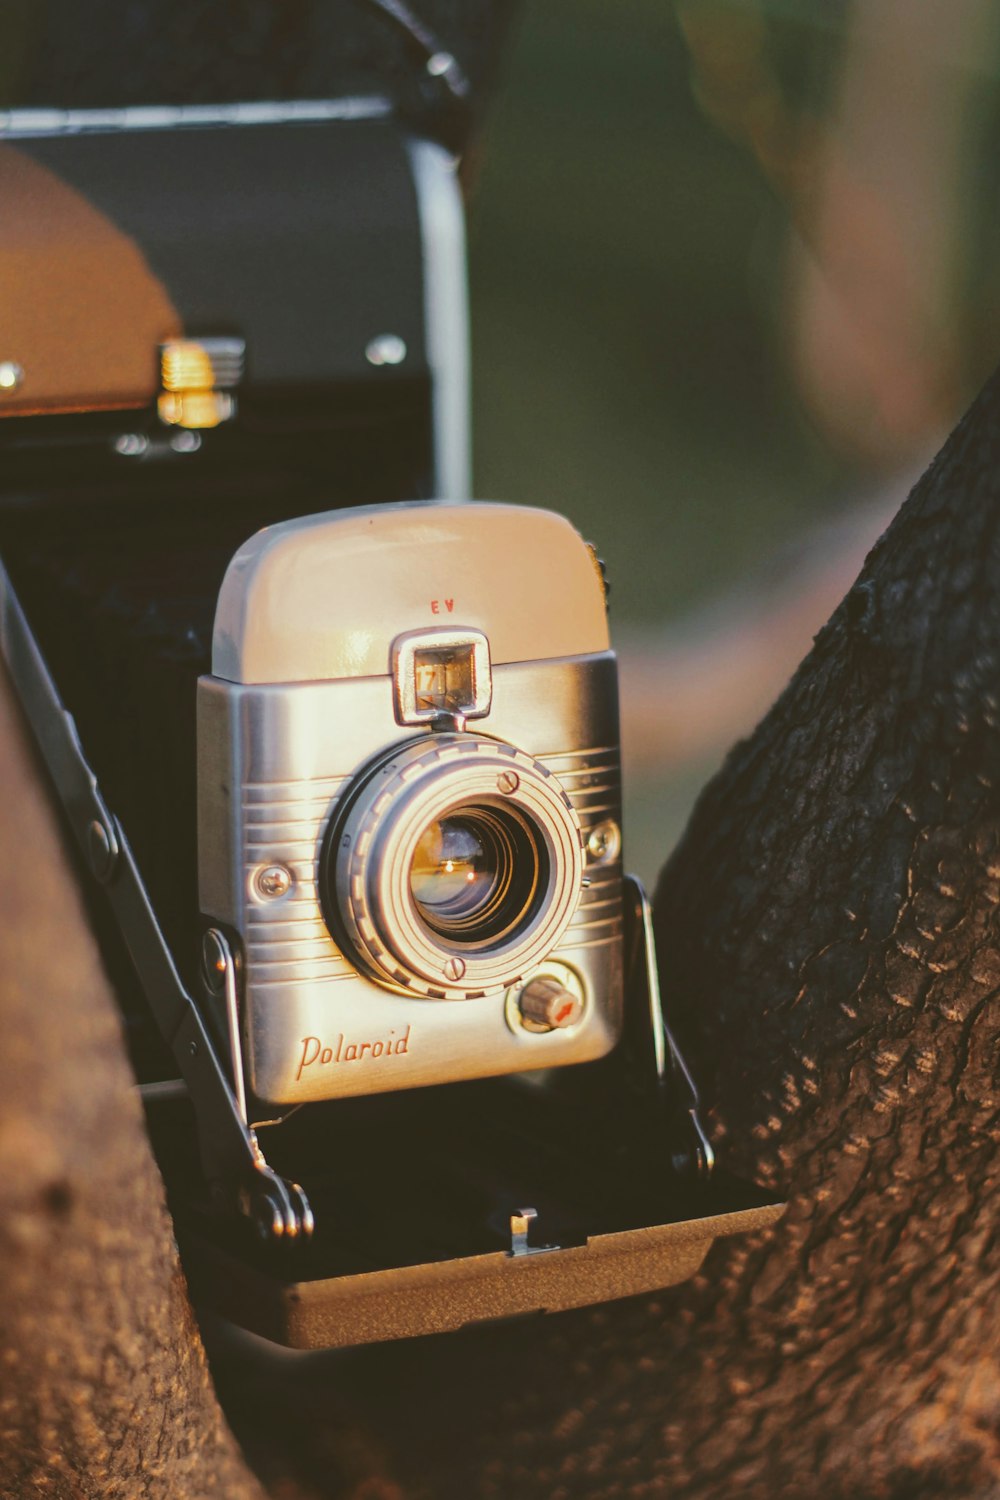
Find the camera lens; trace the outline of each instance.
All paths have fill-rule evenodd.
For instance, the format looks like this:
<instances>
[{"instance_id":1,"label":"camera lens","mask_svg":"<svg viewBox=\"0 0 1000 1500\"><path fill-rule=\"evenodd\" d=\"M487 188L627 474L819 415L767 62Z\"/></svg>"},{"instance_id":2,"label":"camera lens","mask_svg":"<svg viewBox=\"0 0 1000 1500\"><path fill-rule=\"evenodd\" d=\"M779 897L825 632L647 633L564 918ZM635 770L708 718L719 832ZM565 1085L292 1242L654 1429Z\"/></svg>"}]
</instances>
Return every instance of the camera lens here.
<instances>
[{"instance_id":1,"label":"camera lens","mask_svg":"<svg viewBox=\"0 0 1000 1500\"><path fill-rule=\"evenodd\" d=\"M474 946L497 940L532 912L538 890L545 877L543 848L526 820L509 808L473 804L429 824L415 849L410 871L410 887L420 918L432 932L453 943Z\"/></svg>"},{"instance_id":2,"label":"camera lens","mask_svg":"<svg viewBox=\"0 0 1000 1500\"><path fill-rule=\"evenodd\" d=\"M421 736L391 747L370 762L347 790L330 822L321 859L320 882L328 926L339 946L369 977L394 989L435 999L475 998L504 992L516 979L551 957L578 908L583 877L583 848L579 823L567 792L545 765L510 745L465 731Z\"/></svg>"}]
</instances>

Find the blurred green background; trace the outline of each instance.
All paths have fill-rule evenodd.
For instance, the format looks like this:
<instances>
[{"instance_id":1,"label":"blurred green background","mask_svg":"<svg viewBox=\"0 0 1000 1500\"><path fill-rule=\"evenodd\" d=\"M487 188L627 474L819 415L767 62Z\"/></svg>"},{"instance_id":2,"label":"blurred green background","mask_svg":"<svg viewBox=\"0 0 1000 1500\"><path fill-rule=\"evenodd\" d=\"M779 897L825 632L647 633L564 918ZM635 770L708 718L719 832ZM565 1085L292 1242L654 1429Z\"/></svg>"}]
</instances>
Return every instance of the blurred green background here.
<instances>
[{"instance_id":1,"label":"blurred green background","mask_svg":"<svg viewBox=\"0 0 1000 1500\"><path fill-rule=\"evenodd\" d=\"M767 303L767 261L778 254L786 216L747 156L707 121L692 97L689 60L672 6L660 0L538 0L525 6L490 118L470 218L470 267L473 315L476 482L479 495L562 507L602 548L613 579L615 617L625 621L676 616L708 591L724 587L827 501L842 476L799 415Z\"/></svg>"},{"instance_id":2,"label":"blurred green background","mask_svg":"<svg viewBox=\"0 0 1000 1500\"><path fill-rule=\"evenodd\" d=\"M659 0L534 0L523 7L488 122L470 208L470 263L474 360L475 493L560 509L600 548L610 575L612 630L671 620L740 581L795 532L835 503L847 480L846 467L814 436L800 411L786 367L770 296L788 217L750 158L707 119L693 96L690 58L672 5ZM627 831L629 861L651 882L713 761L676 771L666 782L628 786Z\"/></svg>"}]
</instances>

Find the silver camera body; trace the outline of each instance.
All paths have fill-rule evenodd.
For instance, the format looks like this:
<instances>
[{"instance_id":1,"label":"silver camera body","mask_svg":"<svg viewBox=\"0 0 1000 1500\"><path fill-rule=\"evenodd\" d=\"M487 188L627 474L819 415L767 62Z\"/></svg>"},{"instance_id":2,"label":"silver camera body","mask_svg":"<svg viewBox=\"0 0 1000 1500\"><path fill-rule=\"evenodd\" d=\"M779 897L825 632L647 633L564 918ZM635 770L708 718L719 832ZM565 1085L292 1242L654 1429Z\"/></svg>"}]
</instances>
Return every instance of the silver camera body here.
<instances>
[{"instance_id":1,"label":"silver camera body","mask_svg":"<svg viewBox=\"0 0 1000 1500\"><path fill-rule=\"evenodd\" d=\"M199 886L204 918L225 932L238 957L240 1036L247 1085L257 1099L278 1106L573 1064L606 1055L620 1037L623 1006L623 908L617 672L609 644L604 587L596 557L566 520L550 512L509 505L413 502L331 512L265 528L238 550L225 575L214 625L212 672L198 684Z\"/></svg>"}]
</instances>

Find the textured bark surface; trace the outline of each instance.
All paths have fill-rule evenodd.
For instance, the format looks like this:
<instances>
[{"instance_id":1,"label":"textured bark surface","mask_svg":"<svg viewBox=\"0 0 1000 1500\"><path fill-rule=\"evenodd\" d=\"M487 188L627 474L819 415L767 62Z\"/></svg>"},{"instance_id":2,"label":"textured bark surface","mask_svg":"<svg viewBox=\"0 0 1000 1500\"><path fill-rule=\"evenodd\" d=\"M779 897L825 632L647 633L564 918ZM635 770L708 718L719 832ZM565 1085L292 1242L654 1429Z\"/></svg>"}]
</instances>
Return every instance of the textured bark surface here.
<instances>
[{"instance_id":1,"label":"textured bark surface","mask_svg":"<svg viewBox=\"0 0 1000 1500\"><path fill-rule=\"evenodd\" d=\"M220 1414L179 1268L160 1180L151 1156L111 992L5 678L0 678L0 927L3 958L0 983L0 1496L7 1497L215 1497L256 1500L261 1494Z\"/></svg>"},{"instance_id":2,"label":"textured bark surface","mask_svg":"<svg viewBox=\"0 0 1000 1500\"><path fill-rule=\"evenodd\" d=\"M998 1173L997 1046L1000 1031L1000 497L1000 382L995 378L914 492L778 704L707 789L656 895L661 963L684 1040L705 1081L714 1133L725 1164L791 1195L786 1221L761 1241L718 1245L697 1281L655 1298L363 1355L338 1371L391 1431L414 1496L633 1497L983 1497L1000 1495L1000 1243L996 1234Z\"/></svg>"}]
</instances>

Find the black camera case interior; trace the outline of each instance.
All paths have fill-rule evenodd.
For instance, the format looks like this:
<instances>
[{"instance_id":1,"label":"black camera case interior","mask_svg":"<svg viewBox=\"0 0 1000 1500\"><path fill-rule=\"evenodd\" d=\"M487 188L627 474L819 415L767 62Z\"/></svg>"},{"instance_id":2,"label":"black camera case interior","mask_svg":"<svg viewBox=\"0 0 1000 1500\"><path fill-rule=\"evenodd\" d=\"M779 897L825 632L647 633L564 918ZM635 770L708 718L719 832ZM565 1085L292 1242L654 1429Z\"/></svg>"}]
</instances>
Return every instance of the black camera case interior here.
<instances>
[{"instance_id":1,"label":"black camera case interior","mask_svg":"<svg viewBox=\"0 0 1000 1500\"><path fill-rule=\"evenodd\" d=\"M661 1019L644 898L631 887L625 1040L607 1060L560 1070L542 1086L510 1078L305 1106L256 1134L274 1174L307 1192L316 1230L276 1242L235 1211L203 1168L215 1117L228 1131L226 1060L187 997L198 994L200 941L195 850L195 679L208 669L214 604L229 557L261 525L338 506L428 497L461 483L461 446L462 328L444 341L435 320L461 319L461 285L450 310L440 306L443 266L433 266L435 213L415 144L392 118L322 111L217 112L218 118L112 119L18 132L0 141L0 191L9 207L0 236L0 283L21 312L0 358L0 553L4 570L3 649L80 847L80 876L122 1005L125 1031L193 1292L250 1329L299 1348L342 1345L447 1329L481 1319L589 1303L668 1285L694 1273L715 1237L773 1222L782 1206L715 1167L697 1124L697 1095ZM214 366L226 418L206 429L163 420L164 367L157 348L172 338L242 349L242 371ZM95 849L86 768L134 855L135 887ZM183 1061L206 1044L217 1053L202 1073ZM61 706L72 716L82 756L68 742Z\"/></svg>"}]
</instances>

